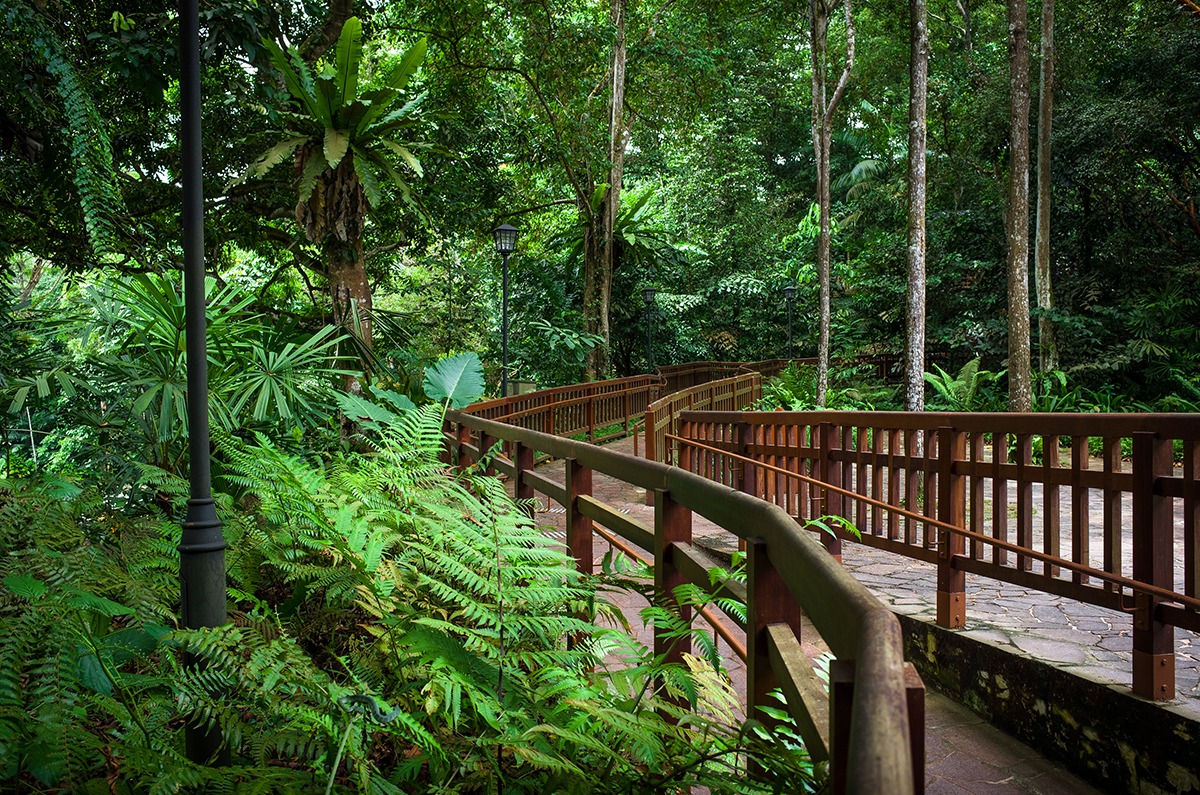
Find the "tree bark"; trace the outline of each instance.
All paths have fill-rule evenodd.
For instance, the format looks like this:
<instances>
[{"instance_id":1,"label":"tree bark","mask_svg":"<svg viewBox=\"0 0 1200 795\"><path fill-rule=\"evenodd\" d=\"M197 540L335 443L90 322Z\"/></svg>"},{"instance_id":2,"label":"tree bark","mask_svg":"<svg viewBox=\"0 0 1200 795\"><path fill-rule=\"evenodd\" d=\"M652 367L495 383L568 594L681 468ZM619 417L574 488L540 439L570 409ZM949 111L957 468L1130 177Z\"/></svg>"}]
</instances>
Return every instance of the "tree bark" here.
<instances>
[{"instance_id":1,"label":"tree bark","mask_svg":"<svg viewBox=\"0 0 1200 795\"><path fill-rule=\"evenodd\" d=\"M905 368L905 406L907 411L924 411L925 335L926 251L926 150L927 128L926 117L929 46L926 0L910 0L911 39L908 168L908 226L906 320L907 330Z\"/></svg>"},{"instance_id":2,"label":"tree bark","mask_svg":"<svg viewBox=\"0 0 1200 795\"><path fill-rule=\"evenodd\" d=\"M600 335L605 342L590 351L587 368L588 379L605 378L609 372L611 335L610 320L611 291L613 274L617 265L615 233L623 185L623 166L630 130L626 122L624 108L625 100L627 51L626 40L626 0L610 0L610 19L615 31L611 68L610 121L608 135L609 153L608 190L602 203L599 217L592 219L591 246L585 241L585 257L591 258L591 266L585 264L585 317L589 332Z\"/></svg>"},{"instance_id":3,"label":"tree bark","mask_svg":"<svg viewBox=\"0 0 1200 795\"><path fill-rule=\"evenodd\" d=\"M1008 45L1010 76L1010 165L1007 217L1008 378L1010 411L1032 411L1028 267L1029 257L1029 125L1030 91L1027 5L1026 0L1007 0L1009 30Z\"/></svg>"},{"instance_id":4,"label":"tree bark","mask_svg":"<svg viewBox=\"0 0 1200 795\"><path fill-rule=\"evenodd\" d=\"M1051 218L1051 147L1054 69L1054 0L1042 0L1039 111L1037 166L1037 204L1035 258L1035 284L1038 308L1043 311L1039 316L1039 368L1043 373L1058 369L1058 353L1055 327L1048 313L1053 307L1050 236Z\"/></svg>"},{"instance_id":5,"label":"tree bark","mask_svg":"<svg viewBox=\"0 0 1200 795\"><path fill-rule=\"evenodd\" d=\"M820 230L817 243L817 268L820 285L820 316L819 323L817 405L824 407L828 390L830 354L831 298L831 241L830 148L832 129L832 118L846 90L854 60L855 34L852 17L851 0L843 0L847 31L847 55L841 74L832 96L827 100L827 36L830 12L837 5L826 0L810 0L810 30L812 69L812 101L813 105L812 136L817 169L817 200L819 208Z\"/></svg>"}]
</instances>

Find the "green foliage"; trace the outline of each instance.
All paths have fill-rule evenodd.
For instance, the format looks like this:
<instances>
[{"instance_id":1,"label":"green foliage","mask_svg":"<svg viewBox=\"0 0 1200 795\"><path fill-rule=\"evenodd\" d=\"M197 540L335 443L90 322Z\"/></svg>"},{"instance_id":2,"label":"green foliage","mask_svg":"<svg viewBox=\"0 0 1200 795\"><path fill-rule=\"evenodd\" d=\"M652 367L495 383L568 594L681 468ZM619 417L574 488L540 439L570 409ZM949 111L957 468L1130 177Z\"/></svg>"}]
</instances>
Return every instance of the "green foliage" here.
<instances>
[{"instance_id":1,"label":"green foliage","mask_svg":"<svg viewBox=\"0 0 1200 795\"><path fill-rule=\"evenodd\" d=\"M302 112L285 112L279 116L288 126L282 132L283 140L273 145L247 168L241 179L261 178L282 162L296 155L299 200L309 208L320 231L333 226L339 213L355 214L354 208L324 207L324 180L332 180L346 162L372 208L384 203L380 182L391 182L404 202L423 214L408 180L391 162L395 155L418 178L425 172L413 151L429 147L395 138L411 130L421 120L419 110L426 95L421 94L398 107L394 107L423 60L427 49L424 38L411 47L377 88L359 93L360 71L364 60L362 24L356 16L348 18L334 48L334 60L320 64L315 74L295 49L284 50L271 39L262 40L272 65L282 77L289 94ZM344 241L348 230L342 228L338 236Z\"/></svg>"},{"instance_id":2,"label":"green foliage","mask_svg":"<svg viewBox=\"0 0 1200 795\"><path fill-rule=\"evenodd\" d=\"M380 424L368 453L334 457L325 467L288 454L260 436L251 444L216 431L231 495L218 494L229 540L230 625L206 631L169 631L177 593L173 527L152 520L102 519L96 494L76 491L71 498L43 486L0 487L0 782L87 790L106 778L131 790L399 792L513 792L652 793L697 786L728 793L813 789L817 783L803 753L753 722L742 728L736 699L710 638L663 603L645 613L674 637L691 637L701 654L670 666L619 630L596 627L595 613L615 614L589 578L507 498L501 482L471 470L455 475L440 464L442 407L432 403ZM229 768L197 767L183 759L179 711L220 730L234 761ZM744 756L751 753L767 770L762 780L745 778ZM708 597L690 586L673 594L682 603L699 607ZM182 491L161 471L147 485L169 493ZM183 650L204 661L203 667L180 667Z\"/></svg>"},{"instance_id":3,"label":"green foliage","mask_svg":"<svg viewBox=\"0 0 1200 795\"><path fill-rule=\"evenodd\" d=\"M780 410L793 411L808 411L821 410L816 401L816 370L814 366L805 364L790 364L775 378L771 379L763 385L763 397L755 403L754 409L761 411ZM885 408L896 400L896 389L869 383L860 378L854 368L840 367L831 372L831 387L827 392L826 408L833 410L868 411Z\"/></svg>"},{"instance_id":4,"label":"green foliage","mask_svg":"<svg viewBox=\"0 0 1200 795\"><path fill-rule=\"evenodd\" d=\"M117 183L118 175L114 163L109 127L89 86L63 40L41 8L19 0L3 0L0 4L0 16L11 45L18 45L39 61L54 82L54 102L43 105L44 99L31 90L24 98L25 102L38 107L38 111L56 126L55 135L66 136L62 144L73 167L73 183L88 240L97 256L117 251L118 219L124 212L124 203Z\"/></svg>"},{"instance_id":5,"label":"green foliage","mask_svg":"<svg viewBox=\"0 0 1200 795\"><path fill-rule=\"evenodd\" d=\"M88 364L104 376L96 388L115 405L110 411L117 417L100 420L122 430L141 445L143 460L172 471L178 468L187 429L185 301L174 280L166 277L142 275L113 282L101 282L84 290L84 300L94 314L82 333L92 347ZM273 431L310 428L325 424L332 412L333 379L348 372L337 365L337 346L344 338L329 325L313 334L250 310L251 298L233 285L220 288L211 279L206 282L209 395L211 418L215 425L230 431L253 428Z\"/></svg>"},{"instance_id":6,"label":"green foliage","mask_svg":"<svg viewBox=\"0 0 1200 795\"><path fill-rule=\"evenodd\" d=\"M988 394L985 386L1000 379L1005 371L994 373L980 368L980 359L976 358L966 363L954 377L937 365L933 365L936 373L924 372L924 380L934 388L938 400L930 402L929 409L969 412L989 409L994 398Z\"/></svg>"},{"instance_id":7,"label":"green foliage","mask_svg":"<svg viewBox=\"0 0 1200 795\"><path fill-rule=\"evenodd\" d=\"M426 369L423 387L426 394L431 400L444 403L451 408L460 409L479 399L485 390L483 375L482 364L477 354L469 352L445 358Z\"/></svg>"}]
</instances>

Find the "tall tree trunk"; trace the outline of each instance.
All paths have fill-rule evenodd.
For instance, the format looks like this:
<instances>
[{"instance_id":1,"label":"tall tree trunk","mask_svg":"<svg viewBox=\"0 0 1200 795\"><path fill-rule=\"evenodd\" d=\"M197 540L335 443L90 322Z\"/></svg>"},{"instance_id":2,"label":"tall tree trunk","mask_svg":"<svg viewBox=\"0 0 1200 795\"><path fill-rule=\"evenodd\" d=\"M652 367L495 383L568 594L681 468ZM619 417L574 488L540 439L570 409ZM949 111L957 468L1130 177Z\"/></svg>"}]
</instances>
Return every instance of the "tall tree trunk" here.
<instances>
[{"instance_id":1,"label":"tall tree trunk","mask_svg":"<svg viewBox=\"0 0 1200 795\"><path fill-rule=\"evenodd\" d=\"M605 378L608 374L610 361L611 330L609 322L613 271L617 268L615 233L623 184L623 164L630 131L626 122L624 109L626 81L626 0L610 0L610 19L615 31L611 68L612 79L610 105L608 190L602 203L600 217L592 219L593 246L585 246L585 257L595 257L592 267L585 266L585 315L589 332L600 335L605 342L590 351L587 372L589 379Z\"/></svg>"},{"instance_id":2,"label":"tall tree trunk","mask_svg":"<svg viewBox=\"0 0 1200 795\"><path fill-rule=\"evenodd\" d=\"M926 249L926 148L927 126L926 117L929 46L926 0L910 0L911 39L908 168L908 232L906 313L907 329L905 371L905 405L907 411L924 411L925 335Z\"/></svg>"},{"instance_id":3,"label":"tall tree trunk","mask_svg":"<svg viewBox=\"0 0 1200 795\"><path fill-rule=\"evenodd\" d=\"M818 377L816 403L824 407L828 390L830 355L831 298L831 242L830 147L832 131L832 118L846 90L854 60L855 34L852 17L851 0L843 0L847 31L847 55L841 74L832 96L827 101L827 36L830 13L837 3L824 0L810 0L810 29L812 68L812 136L817 169L817 200L819 208L820 227L817 249L817 267L820 284L820 317L818 355Z\"/></svg>"},{"instance_id":4,"label":"tall tree trunk","mask_svg":"<svg viewBox=\"0 0 1200 795\"><path fill-rule=\"evenodd\" d=\"M1054 0L1042 0L1041 53L1037 165L1037 205L1035 259L1035 284L1038 308L1043 311L1039 317L1039 368L1043 373L1058 369L1058 351L1055 327L1048 313L1053 307L1050 236L1051 216L1051 147L1054 69Z\"/></svg>"},{"instance_id":5,"label":"tall tree trunk","mask_svg":"<svg viewBox=\"0 0 1200 795\"><path fill-rule=\"evenodd\" d=\"M1010 72L1010 171L1007 216L1008 377L1010 411L1032 411L1028 267L1029 257L1029 128L1030 88L1027 7L1026 0L1007 0L1009 30L1008 45Z\"/></svg>"},{"instance_id":6,"label":"tall tree trunk","mask_svg":"<svg viewBox=\"0 0 1200 795\"><path fill-rule=\"evenodd\" d=\"M368 350L372 347L373 332L371 315L372 301L370 286L365 266L361 237L351 241L341 241L331 235L325 242L334 324L342 327L359 338ZM355 376L345 376L343 385L346 392L360 393L363 387Z\"/></svg>"}]
</instances>

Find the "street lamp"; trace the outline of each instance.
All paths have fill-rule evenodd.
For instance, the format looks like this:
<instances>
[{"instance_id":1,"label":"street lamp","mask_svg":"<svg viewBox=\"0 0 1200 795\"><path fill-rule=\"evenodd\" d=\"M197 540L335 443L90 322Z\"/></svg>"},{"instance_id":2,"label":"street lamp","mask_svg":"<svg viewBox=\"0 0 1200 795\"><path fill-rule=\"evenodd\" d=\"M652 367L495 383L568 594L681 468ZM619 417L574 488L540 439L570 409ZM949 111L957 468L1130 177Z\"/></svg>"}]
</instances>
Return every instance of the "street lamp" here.
<instances>
[{"instance_id":1,"label":"street lamp","mask_svg":"<svg viewBox=\"0 0 1200 795\"><path fill-rule=\"evenodd\" d=\"M646 315L647 351L648 370L654 370L652 347L652 308L656 293L656 288L651 286L643 289L643 300L645 305Z\"/></svg>"},{"instance_id":2,"label":"street lamp","mask_svg":"<svg viewBox=\"0 0 1200 795\"><path fill-rule=\"evenodd\" d=\"M508 258L515 250L519 229L504 223L493 230L496 251L503 257L502 274L502 350L501 397L508 397L508 350L507 346L508 338Z\"/></svg>"},{"instance_id":3,"label":"street lamp","mask_svg":"<svg viewBox=\"0 0 1200 795\"><path fill-rule=\"evenodd\" d=\"M184 274L190 493L179 545L182 625L189 629L216 627L227 622L225 563L226 543L211 494L209 414L207 371L202 170L199 0L181 0L179 11L180 30L180 148L182 171L182 239L184 255ZM185 725L185 750L191 762L227 764L228 749L222 749L220 728L208 727L202 719L190 718ZM184 666L195 670L200 661L190 652L184 656Z\"/></svg>"},{"instance_id":4,"label":"street lamp","mask_svg":"<svg viewBox=\"0 0 1200 795\"><path fill-rule=\"evenodd\" d=\"M788 284L783 290L787 307L788 321L787 352L789 361L793 358L793 304L796 292L796 287Z\"/></svg>"}]
</instances>

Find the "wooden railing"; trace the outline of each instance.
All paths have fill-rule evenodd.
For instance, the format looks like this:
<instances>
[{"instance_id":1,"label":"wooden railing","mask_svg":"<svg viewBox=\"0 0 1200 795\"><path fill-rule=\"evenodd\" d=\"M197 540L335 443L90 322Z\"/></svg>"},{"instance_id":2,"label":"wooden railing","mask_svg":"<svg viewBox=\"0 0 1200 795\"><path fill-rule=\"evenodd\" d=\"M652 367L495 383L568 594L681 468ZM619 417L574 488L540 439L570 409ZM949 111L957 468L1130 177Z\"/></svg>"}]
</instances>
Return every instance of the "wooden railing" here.
<instances>
[{"instance_id":1,"label":"wooden railing","mask_svg":"<svg viewBox=\"0 0 1200 795\"><path fill-rule=\"evenodd\" d=\"M747 661L747 714L754 715L774 688L781 689L814 761L830 760L834 791L870 794L921 792L924 786L924 702L921 681L903 659L901 631L896 617L844 570L783 509L681 469L462 412L448 412L448 438L455 462L477 461L504 441L513 453L491 459L493 467L513 480L517 498L531 498L537 492L557 501L566 511L566 543L581 572L593 572L593 531L606 533L653 554L656 591L669 596L677 586L688 582L713 593L708 571L718 563L691 541L692 515L696 513L746 541L748 556L748 584L726 583L715 594L745 601ZM646 525L592 496L592 473L600 473L654 493L654 526ZM810 620L836 659L831 667L828 695L798 642L802 613ZM557 482L533 470L538 452L565 461L565 482ZM690 649L687 642L656 636L655 651L676 662Z\"/></svg>"},{"instance_id":2,"label":"wooden railing","mask_svg":"<svg viewBox=\"0 0 1200 795\"><path fill-rule=\"evenodd\" d=\"M982 414L820 411L816 412L682 412L676 437L680 466L706 478L765 499L798 519L835 514L856 524L862 543L936 565L937 622L946 627L965 626L965 575L970 573L1132 614L1133 691L1147 699L1174 699L1174 627L1200 630L1200 415ZM840 541L831 541L831 551L840 555Z\"/></svg>"},{"instance_id":3,"label":"wooden railing","mask_svg":"<svg viewBox=\"0 0 1200 795\"><path fill-rule=\"evenodd\" d=\"M568 436L583 435L591 442L600 442L628 434L632 423L640 417L648 404L659 395L663 382L659 376L641 375L627 378L600 381L548 389L474 404L466 410L472 415L554 435ZM597 430L619 425L621 429L597 436Z\"/></svg>"},{"instance_id":4,"label":"wooden railing","mask_svg":"<svg viewBox=\"0 0 1200 795\"><path fill-rule=\"evenodd\" d=\"M646 407L645 414L645 456L648 460L669 464L673 463L668 435L676 432L678 419L681 413L688 410L736 411L749 407L761 397L763 376L758 371L750 371L727 378L705 382L667 394Z\"/></svg>"}]
</instances>

